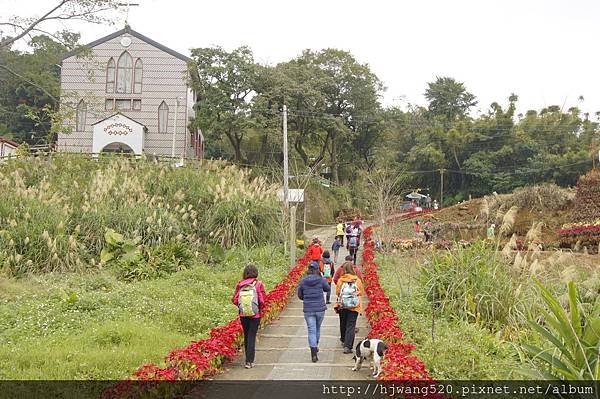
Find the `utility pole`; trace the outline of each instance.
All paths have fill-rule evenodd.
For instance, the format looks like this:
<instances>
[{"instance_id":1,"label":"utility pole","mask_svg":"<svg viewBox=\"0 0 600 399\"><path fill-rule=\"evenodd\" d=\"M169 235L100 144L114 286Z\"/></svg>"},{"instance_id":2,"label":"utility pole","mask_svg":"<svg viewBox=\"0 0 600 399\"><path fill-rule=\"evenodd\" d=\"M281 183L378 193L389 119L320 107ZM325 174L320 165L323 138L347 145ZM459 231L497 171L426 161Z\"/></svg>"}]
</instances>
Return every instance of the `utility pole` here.
<instances>
[{"instance_id":1,"label":"utility pole","mask_svg":"<svg viewBox=\"0 0 600 399\"><path fill-rule=\"evenodd\" d=\"M296 241L295 243L296 237L296 209L298 208L294 204L290 209L290 268L294 268L296 261Z\"/></svg>"},{"instance_id":2,"label":"utility pole","mask_svg":"<svg viewBox=\"0 0 600 399\"><path fill-rule=\"evenodd\" d=\"M440 208L444 207L443 206L443 197L444 181L444 177L443 172L444 174L444 169L440 169Z\"/></svg>"},{"instance_id":3,"label":"utility pole","mask_svg":"<svg viewBox=\"0 0 600 399\"><path fill-rule=\"evenodd\" d=\"M176 97L176 104L175 115L173 131L172 140L172 149L171 156L173 160L175 157L175 147L177 128L178 110L180 103L180 101L184 98L180 97Z\"/></svg>"},{"instance_id":4,"label":"utility pole","mask_svg":"<svg viewBox=\"0 0 600 399\"><path fill-rule=\"evenodd\" d=\"M284 201L284 205L285 209L289 209L289 196L288 189L289 191L288 184L289 177L288 162L288 150L287 127L287 106L283 104L283 139L284 171L283 194Z\"/></svg>"}]
</instances>

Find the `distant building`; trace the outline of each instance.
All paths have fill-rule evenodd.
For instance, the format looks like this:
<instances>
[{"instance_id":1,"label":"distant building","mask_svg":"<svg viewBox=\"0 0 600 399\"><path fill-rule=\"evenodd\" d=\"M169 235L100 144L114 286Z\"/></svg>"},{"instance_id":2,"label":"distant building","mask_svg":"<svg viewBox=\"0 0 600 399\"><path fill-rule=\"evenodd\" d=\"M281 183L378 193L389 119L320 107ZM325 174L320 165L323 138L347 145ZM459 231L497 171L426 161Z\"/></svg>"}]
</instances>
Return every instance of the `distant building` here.
<instances>
[{"instance_id":1,"label":"distant building","mask_svg":"<svg viewBox=\"0 0 600 399\"><path fill-rule=\"evenodd\" d=\"M96 153L105 152L127 152L137 154L143 153L170 156L174 145L175 157L202 157L204 144L201 132L188 130L189 120L194 117L193 105L195 101L195 95L188 85L188 58L127 27L88 44L85 51L72 51L63 57L61 71L61 108L71 116L63 123L71 133L59 133L57 142L59 151Z\"/></svg>"},{"instance_id":2,"label":"distant building","mask_svg":"<svg viewBox=\"0 0 600 399\"><path fill-rule=\"evenodd\" d=\"M19 144L13 141L8 139L1 136L0 137L0 161L6 158L9 158L13 156L16 156L16 151L19 146Z\"/></svg>"}]
</instances>

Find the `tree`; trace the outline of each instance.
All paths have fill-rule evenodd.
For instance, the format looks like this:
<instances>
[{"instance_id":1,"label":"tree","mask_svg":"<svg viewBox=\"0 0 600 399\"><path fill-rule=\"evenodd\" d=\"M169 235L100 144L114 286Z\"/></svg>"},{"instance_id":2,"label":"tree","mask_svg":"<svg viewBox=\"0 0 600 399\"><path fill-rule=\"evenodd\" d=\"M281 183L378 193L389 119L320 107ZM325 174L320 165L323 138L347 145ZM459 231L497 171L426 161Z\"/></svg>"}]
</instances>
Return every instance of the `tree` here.
<instances>
[{"instance_id":1,"label":"tree","mask_svg":"<svg viewBox=\"0 0 600 399\"><path fill-rule=\"evenodd\" d=\"M55 129L63 125L54 123L59 115L58 110L58 99L60 91L60 72L57 65L65 52L76 47L79 35L74 33L66 32L59 32L60 43L47 35L39 35L30 40L29 45L33 52L26 53L8 49L0 50L0 118L17 141L25 141L37 145L39 141L50 142ZM64 106L62 111L69 112L68 106Z\"/></svg>"},{"instance_id":2,"label":"tree","mask_svg":"<svg viewBox=\"0 0 600 399\"><path fill-rule=\"evenodd\" d=\"M251 99L256 93L255 89L258 77L258 66L254 61L252 51L247 47L243 46L229 52L220 47L192 49L192 57L193 61L190 65L191 86L197 92L196 117L192 124L206 132L208 136L218 140L224 135L232 145L235 161L243 160L242 143L246 130L250 125L249 116L251 109Z\"/></svg>"},{"instance_id":3,"label":"tree","mask_svg":"<svg viewBox=\"0 0 600 399\"><path fill-rule=\"evenodd\" d=\"M55 21L63 24L68 21L84 21L89 23L104 24L110 24L114 22L104 15L107 11L114 10L119 6L118 0L60 0L53 3L42 15L26 17L16 16L12 16L5 20L0 22L0 50L9 48L16 42L24 38L32 39L35 34L43 34L51 37L56 41L63 44L68 44L61 41L64 37L50 32L44 28L49 22ZM8 36L9 32L12 36Z\"/></svg>"},{"instance_id":4,"label":"tree","mask_svg":"<svg viewBox=\"0 0 600 399\"><path fill-rule=\"evenodd\" d=\"M448 77L437 77L434 83L428 83L428 87L425 93L425 97L429 103L429 112L434 116L443 116L448 121L453 121L458 118L464 117L472 107L477 104L475 96L467 91L463 83L459 82L452 78Z\"/></svg>"}]
</instances>

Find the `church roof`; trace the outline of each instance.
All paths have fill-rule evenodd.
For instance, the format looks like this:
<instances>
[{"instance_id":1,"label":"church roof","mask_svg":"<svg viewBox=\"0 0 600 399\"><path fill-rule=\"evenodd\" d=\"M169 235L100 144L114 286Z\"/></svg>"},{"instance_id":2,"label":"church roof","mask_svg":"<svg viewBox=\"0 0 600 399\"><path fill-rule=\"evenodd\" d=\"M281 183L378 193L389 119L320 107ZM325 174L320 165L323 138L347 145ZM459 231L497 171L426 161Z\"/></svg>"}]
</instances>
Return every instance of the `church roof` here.
<instances>
[{"instance_id":1,"label":"church roof","mask_svg":"<svg viewBox=\"0 0 600 399\"><path fill-rule=\"evenodd\" d=\"M81 47L93 48L98 45L127 33L177 58L187 62L191 60L190 58L167 47L134 30L128 25L126 25L125 28L89 43ZM62 60L68 58L77 54L79 49L75 49L65 54L62 58Z\"/></svg>"},{"instance_id":2,"label":"church roof","mask_svg":"<svg viewBox=\"0 0 600 399\"><path fill-rule=\"evenodd\" d=\"M130 120L135 123L144 127L146 127L145 125L134 119L120 112L115 112L117 113L114 113L109 116L99 120L91 124L92 126L102 122L108 119L112 118L116 116L120 116Z\"/></svg>"}]
</instances>

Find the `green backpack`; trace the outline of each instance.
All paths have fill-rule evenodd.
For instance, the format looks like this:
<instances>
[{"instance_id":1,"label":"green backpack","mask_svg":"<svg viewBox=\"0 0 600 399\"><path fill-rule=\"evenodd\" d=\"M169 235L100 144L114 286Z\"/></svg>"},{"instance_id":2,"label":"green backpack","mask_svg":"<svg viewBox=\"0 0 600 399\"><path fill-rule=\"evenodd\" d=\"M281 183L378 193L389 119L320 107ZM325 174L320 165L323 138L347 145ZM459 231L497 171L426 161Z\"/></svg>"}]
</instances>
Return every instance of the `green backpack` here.
<instances>
[{"instance_id":1,"label":"green backpack","mask_svg":"<svg viewBox=\"0 0 600 399\"><path fill-rule=\"evenodd\" d=\"M245 317L253 317L259 313L259 308L258 295L256 289L256 279L252 284L248 284L241 287L239 292L238 305L240 316Z\"/></svg>"},{"instance_id":2,"label":"green backpack","mask_svg":"<svg viewBox=\"0 0 600 399\"><path fill-rule=\"evenodd\" d=\"M332 277L332 265L331 261L323 261L323 277L327 278Z\"/></svg>"}]
</instances>

